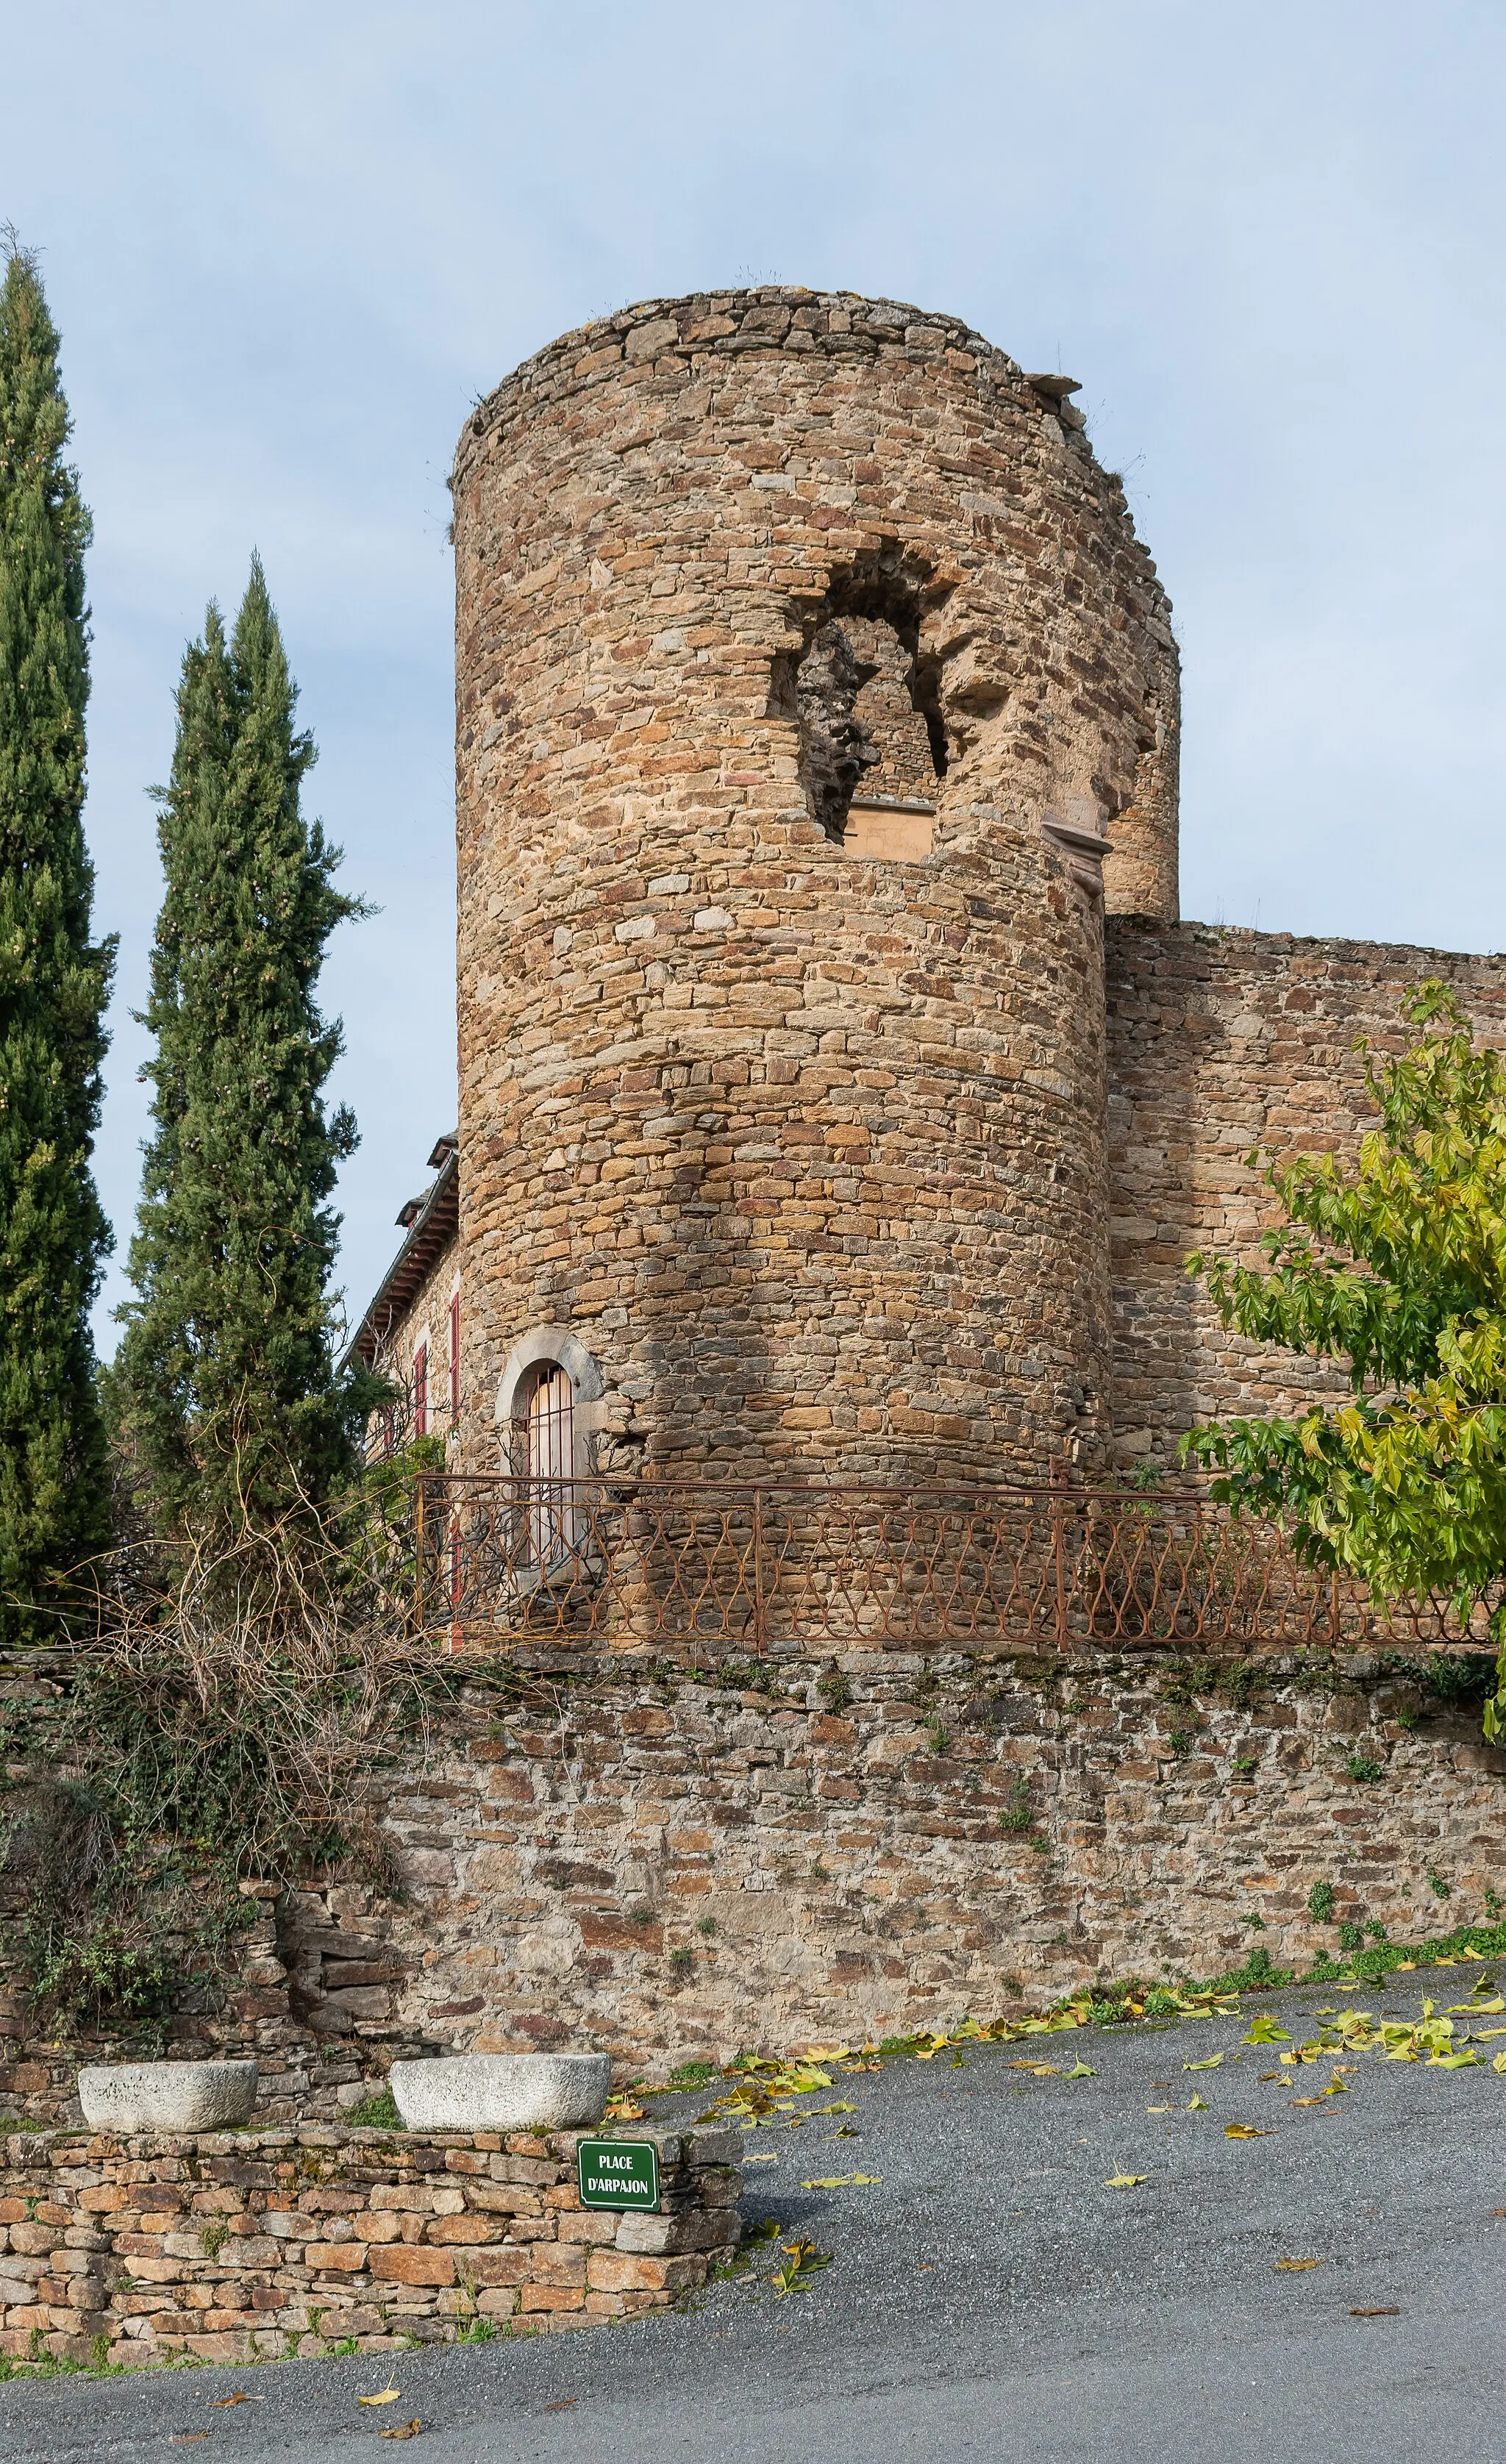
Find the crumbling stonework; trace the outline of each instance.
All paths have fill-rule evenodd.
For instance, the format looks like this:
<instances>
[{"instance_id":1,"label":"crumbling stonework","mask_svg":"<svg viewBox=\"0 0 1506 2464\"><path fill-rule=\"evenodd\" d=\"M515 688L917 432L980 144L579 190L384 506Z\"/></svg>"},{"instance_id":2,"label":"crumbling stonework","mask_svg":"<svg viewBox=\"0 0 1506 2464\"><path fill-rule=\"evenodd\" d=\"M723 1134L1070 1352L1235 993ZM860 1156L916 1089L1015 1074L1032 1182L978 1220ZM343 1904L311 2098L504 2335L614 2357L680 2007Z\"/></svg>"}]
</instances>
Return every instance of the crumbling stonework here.
<instances>
[{"instance_id":1,"label":"crumbling stonework","mask_svg":"<svg viewBox=\"0 0 1506 2464\"><path fill-rule=\"evenodd\" d=\"M462 1257L468 1463L494 1469L498 1436L485 1412L514 1344L535 1324L569 1326L605 1380L601 1461L710 1474L840 1463L850 1478L1001 1477L1104 1424L1108 1347L1101 881L1166 913L1174 860L1176 663L1163 593L1074 411L957 320L847 297L767 291L650 303L565 338L514 374L468 422L455 465ZM845 800L867 770L874 793L935 805L928 853L915 861L848 852Z\"/></svg>"},{"instance_id":2,"label":"crumbling stonework","mask_svg":"<svg viewBox=\"0 0 1506 2464\"><path fill-rule=\"evenodd\" d=\"M739 2135L732 2129L674 2133L632 2124L629 2136L653 2140L659 2153L660 2212L623 2213L583 2208L575 2185L576 2133L386 2133L330 2128L194 2135L12 2134L0 2143L0 2354L143 2365L176 2354L238 2363L323 2349L351 2338L364 2351L454 2340L470 2321L511 2322L537 2334L666 2308L738 2247Z\"/></svg>"},{"instance_id":3,"label":"crumbling stonework","mask_svg":"<svg viewBox=\"0 0 1506 2464\"><path fill-rule=\"evenodd\" d=\"M1501 962L1177 922L1177 660L1166 600L1060 377L1031 376L956 320L848 296L772 290L646 303L560 341L514 373L467 422L455 464L461 1152L457 1275L463 1287L462 1403L452 1463L476 1472L526 1468L526 1387L507 1367L563 1331L577 1348L575 1470L912 1485L1041 1477L1048 1463L1166 1462L1200 1414L1285 1407L1339 1389L1326 1368L1264 1358L1223 1331L1182 1265L1194 1245L1252 1255L1269 1211L1247 1151L1354 1146L1367 1112L1353 1034L1395 1045L1407 986L1443 971L1488 1032L1502 1021ZM399 1370L410 1356L424 1302L411 1297L391 1344Z\"/></svg>"}]
</instances>

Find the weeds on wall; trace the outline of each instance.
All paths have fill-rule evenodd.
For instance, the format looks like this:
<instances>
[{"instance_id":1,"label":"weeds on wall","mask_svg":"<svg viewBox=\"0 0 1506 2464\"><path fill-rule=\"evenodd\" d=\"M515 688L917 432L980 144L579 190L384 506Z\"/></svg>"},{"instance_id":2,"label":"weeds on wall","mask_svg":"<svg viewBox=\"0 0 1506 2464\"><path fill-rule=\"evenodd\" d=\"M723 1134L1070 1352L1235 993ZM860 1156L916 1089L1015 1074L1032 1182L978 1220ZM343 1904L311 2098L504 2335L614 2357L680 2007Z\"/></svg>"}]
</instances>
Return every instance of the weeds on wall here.
<instances>
[{"instance_id":1,"label":"weeds on wall","mask_svg":"<svg viewBox=\"0 0 1506 2464\"><path fill-rule=\"evenodd\" d=\"M401 1467L382 1466L379 1487L320 1516L309 1511L215 1545L137 1550L101 1573L93 1635L62 1688L11 1707L0 1723L0 1758L11 1774L4 1784L0 1875L10 1903L6 1956L28 1989L39 2025L117 2032L146 2046L161 2039L168 2014L188 1991L212 2005L237 1936L260 1915L259 1900L354 1859L366 1879L393 1883L388 1844L370 1806L384 1764L423 1748L431 1708L451 1682L412 1619L400 1503Z\"/></svg>"}]
</instances>

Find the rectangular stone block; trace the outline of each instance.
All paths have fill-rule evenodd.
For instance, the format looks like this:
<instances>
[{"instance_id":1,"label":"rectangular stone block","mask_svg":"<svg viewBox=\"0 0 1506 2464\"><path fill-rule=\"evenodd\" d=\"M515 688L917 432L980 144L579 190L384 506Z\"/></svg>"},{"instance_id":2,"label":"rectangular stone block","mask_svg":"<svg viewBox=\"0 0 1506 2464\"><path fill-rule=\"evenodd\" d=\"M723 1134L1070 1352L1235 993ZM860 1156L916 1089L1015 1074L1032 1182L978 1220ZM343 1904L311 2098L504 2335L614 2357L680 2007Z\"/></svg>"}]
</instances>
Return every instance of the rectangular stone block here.
<instances>
[{"instance_id":1,"label":"rectangular stone block","mask_svg":"<svg viewBox=\"0 0 1506 2464\"><path fill-rule=\"evenodd\" d=\"M365 2242L353 2240L340 2243L311 2243L305 2246L304 2263L308 2268L321 2272L359 2273L365 2269L367 2258L367 2246Z\"/></svg>"},{"instance_id":2,"label":"rectangular stone block","mask_svg":"<svg viewBox=\"0 0 1506 2464\"><path fill-rule=\"evenodd\" d=\"M693 2255L669 2256L638 2255L616 2249L596 2249L589 2254L587 2280L593 2291L672 2291L705 2280L705 2259Z\"/></svg>"},{"instance_id":3,"label":"rectangular stone block","mask_svg":"<svg viewBox=\"0 0 1506 2464\"><path fill-rule=\"evenodd\" d=\"M543 2198L537 2190L510 2184L472 2182L467 2184L464 2196L466 2206L473 2210L489 2213L536 2215L543 2212Z\"/></svg>"},{"instance_id":4,"label":"rectangular stone block","mask_svg":"<svg viewBox=\"0 0 1506 2464\"><path fill-rule=\"evenodd\" d=\"M743 2148L743 2135L738 2127L698 2129L686 2140L687 2160L696 2167L706 2166L735 2166L739 2164Z\"/></svg>"},{"instance_id":5,"label":"rectangular stone block","mask_svg":"<svg viewBox=\"0 0 1506 2464\"><path fill-rule=\"evenodd\" d=\"M626 2213L619 2222L614 2237L616 2249L639 2255L667 2255L730 2247L733 2228L725 2211L707 2213L691 2212L679 2215Z\"/></svg>"},{"instance_id":6,"label":"rectangular stone block","mask_svg":"<svg viewBox=\"0 0 1506 2464\"><path fill-rule=\"evenodd\" d=\"M394 2185L376 2183L370 2187L367 2205L374 2211L391 2211L431 2214L453 2214L462 2211L471 2185L465 2192L458 2187L445 2182L428 2183L413 2182Z\"/></svg>"},{"instance_id":7,"label":"rectangular stone block","mask_svg":"<svg viewBox=\"0 0 1506 2464\"><path fill-rule=\"evenodd\" d=\"M455 2282L454 2261L450 2252L405 2243L373 2247L369 2253L370 2273L374 2280L388 2280L413 2286L445 2286Z\"/></svg>"},{"instance_id":8,"label":"rectangular stone block","mask_svg":"<svg viewBox=\"0 0 1506 2464\"><path fill-rule=\"evenodd\" d=\"M617 2218L609 2212L578 2210L573 2212L561 2213L558 2222L558 2239L562 2242L599 2244L610 2243L616 2235Z\"/></svg>"},{"instance_id":9,"label":"rectangular stone block","mask_svg":"<svg viewBox=\"0 0 1506 2464\"><path fill-rule=\"evenodd\" d=\"M425 2229L425 2238L430 2244L446 2245L482 2244L495 2239L497 2231L495 2220L481 2214L464 2214L434 2219Z\"/></svg>"},{"instance_id":10,"label":"rectangular stone block","mask_svg":"<svg viewBox=\"0 0 1506 2464\"><path fill-rule=\"evenodd\" d=\"M533 2245L530 2274L535 2282L554 2285L586 2284L587 2253L586 2246L549 2242Z\"/></svg>"},{"instance_id":11,"label":"rectangular stone block","mask_svg":"<svg viewBox=\"0 0 1506 2464\"><path fill-rule=\"evenodd\" d=\"M532 2253L527 2247L506 2245L469 2251L465 2254L463 2264L466 2275L476 2284L491 2287L518 2286L530 2278Z\"/></svg>"}]
</instances>

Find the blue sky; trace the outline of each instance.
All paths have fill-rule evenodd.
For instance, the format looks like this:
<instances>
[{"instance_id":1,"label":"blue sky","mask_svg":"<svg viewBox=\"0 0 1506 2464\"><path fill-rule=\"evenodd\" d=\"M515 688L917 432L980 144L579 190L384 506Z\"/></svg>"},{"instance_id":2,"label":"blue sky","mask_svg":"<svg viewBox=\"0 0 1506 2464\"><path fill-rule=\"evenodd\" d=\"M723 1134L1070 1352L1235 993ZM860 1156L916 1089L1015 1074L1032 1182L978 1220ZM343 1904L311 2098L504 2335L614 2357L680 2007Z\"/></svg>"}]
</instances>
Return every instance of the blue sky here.
<instances>
[{"instance_id":1,"label":"blue sky","mask_svg":"<svg viewBox=\"0 0 1506 2464\"><path fill-rule=\"evenodd\" d=\"M159 0L147 11L56 1L9 17L0 211L37 251L63 339L77 457L96 520L90 825L101 925L122 938L100 1182L124 1248L144 1126L140 1004L159 887L148 783L166 775L180 651L211 594L233 605L259 547L322 756L307 792L348 855L344 878L384 911L338 936L324 984L348 1036L337 1089L357 1107L365 1142L343 1175L347 1288L359 1309L398 1242L391 1219L454 1114L450 568L445 474L470 403L553 335L631 299L764 278L854 289L957 312L1024 362L1077 375L1100 458L1118 469L1174 602L1185 661L1184 912L1215 922L1484 949L1506 945L1500 674L1506 658L1501 128L1506 11L1447 0L1168 5L770 0L756 8L312 1L232 13Z\"/></svg>"}]
</instances>

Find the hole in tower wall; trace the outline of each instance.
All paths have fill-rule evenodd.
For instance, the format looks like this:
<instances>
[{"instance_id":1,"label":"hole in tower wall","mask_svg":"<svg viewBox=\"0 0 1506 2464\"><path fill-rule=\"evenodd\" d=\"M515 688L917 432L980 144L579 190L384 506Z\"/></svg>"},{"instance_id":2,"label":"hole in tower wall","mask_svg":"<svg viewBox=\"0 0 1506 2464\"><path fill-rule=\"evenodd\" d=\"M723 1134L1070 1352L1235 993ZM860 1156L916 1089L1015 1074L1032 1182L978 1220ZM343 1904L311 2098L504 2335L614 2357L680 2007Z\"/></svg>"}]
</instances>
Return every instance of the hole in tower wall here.
<instances>
[{"instance_id":1,"label":"hole in tower wall","mask_svg":"<svg viewBox=\"0 0 1506 2464\"><path fill-rule=\"evenodd\" d=\"M829 837L856 853L915 858L928 853L936 781L946 772L946 738L938 705L938 671L917 658L915 621L899 609L899 623L854 592L818 627L798 665L776 681L776 697L793 708L799 735L802 777L814 818Z\"/></svg>"}]
</instances>

